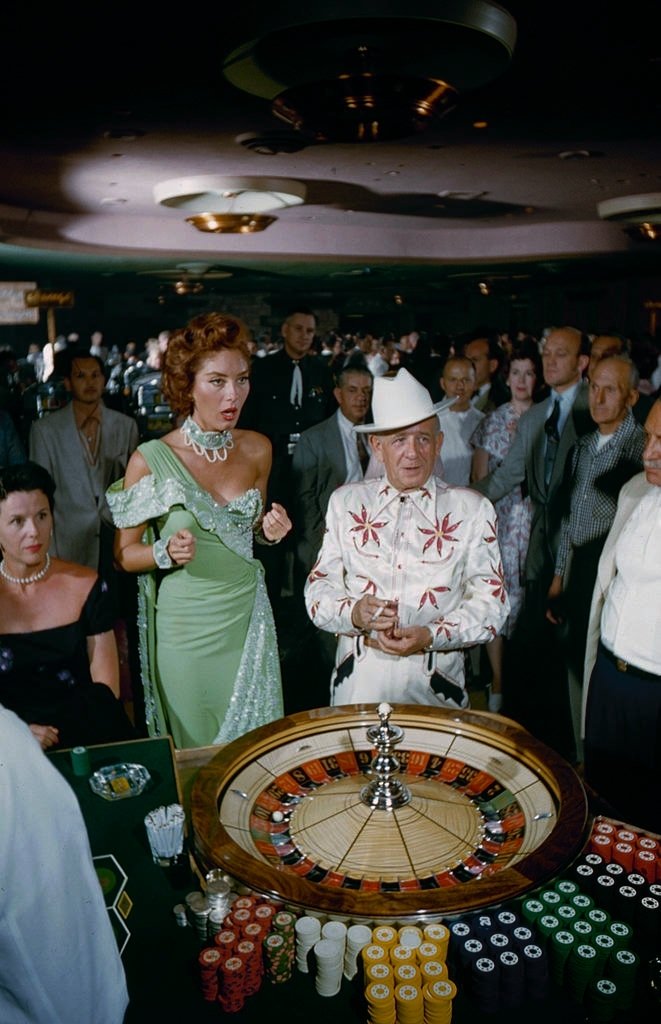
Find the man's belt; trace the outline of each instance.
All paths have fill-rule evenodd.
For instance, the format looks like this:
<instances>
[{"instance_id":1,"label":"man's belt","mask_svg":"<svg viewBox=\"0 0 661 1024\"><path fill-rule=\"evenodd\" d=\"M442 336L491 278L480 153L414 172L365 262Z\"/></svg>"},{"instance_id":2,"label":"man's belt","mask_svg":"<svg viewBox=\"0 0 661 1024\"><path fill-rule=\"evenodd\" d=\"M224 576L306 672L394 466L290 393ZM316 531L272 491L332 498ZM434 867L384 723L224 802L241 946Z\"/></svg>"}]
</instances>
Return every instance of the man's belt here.
<instances>
[{"instance_id":1,"label":"man's belt","mask_svg":"<svg viewBox=\"0 0 661 1024\"><path fill-rule=\"evenodd\" d=\"M661 674L657 674L646 671L617 656L601 643L598 647L603 654L617 669L620 673L629 673L636 676L641 679L656 682L661 682Z\"/></svg>"}]
</instances>

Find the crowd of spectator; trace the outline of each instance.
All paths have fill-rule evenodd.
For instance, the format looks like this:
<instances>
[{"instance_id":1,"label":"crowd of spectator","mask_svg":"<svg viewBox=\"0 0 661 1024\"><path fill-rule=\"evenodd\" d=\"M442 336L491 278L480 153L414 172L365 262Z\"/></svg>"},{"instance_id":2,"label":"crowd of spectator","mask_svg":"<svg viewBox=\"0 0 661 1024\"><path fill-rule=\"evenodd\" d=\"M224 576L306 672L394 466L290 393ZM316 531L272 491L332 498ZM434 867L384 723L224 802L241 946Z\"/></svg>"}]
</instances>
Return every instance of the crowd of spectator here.
<instances>
[{"instance_id":1,"label":"crowd of spectator","mask_svg":"<svg viewBox=\"0 0 661 1024\"><path fill-rule=\"evenodd\" d=\"M643 471L646 421L655 422L661 393L661 354L657 340L608 331L586 334L570 326L511 334L482 326L455 336L414 330L402 335L330 332L320 336L315 312L303 306L293 309L273 332L251 336L251 388L238 425L268 436L274 453L267 498L286 507L294 527L283 544L258 550L278 631L286 711L327 705L335 641L312 626L304 601L304 587L322 540L327 508L333 488L384 472L357 427L368 422L374 378L394 378L404 368L442 407L438 413L443 442L433 473L450 484L478 491L494 503L505 579L510 600L508 621L490 643L463 651L469 688L484 690L487 708L516 718L574 763L582 763L585 707L584 664L590 605L601 553L617 511L621 488ZM138 443L165 435L179 422L161 389L162 364L171 332L164 331L143 343L107 346L100 330L85 343L74 333L19 356L9 348L0 349L0 467L31 460L45 467L55 480L57 497L51 553L97 570L109 582L125 676L122 689L138 729L144 729L138 666L135 593L112 560L112 527L105 498L107 488L121 478Z\"/></svg>"}]
</instances>

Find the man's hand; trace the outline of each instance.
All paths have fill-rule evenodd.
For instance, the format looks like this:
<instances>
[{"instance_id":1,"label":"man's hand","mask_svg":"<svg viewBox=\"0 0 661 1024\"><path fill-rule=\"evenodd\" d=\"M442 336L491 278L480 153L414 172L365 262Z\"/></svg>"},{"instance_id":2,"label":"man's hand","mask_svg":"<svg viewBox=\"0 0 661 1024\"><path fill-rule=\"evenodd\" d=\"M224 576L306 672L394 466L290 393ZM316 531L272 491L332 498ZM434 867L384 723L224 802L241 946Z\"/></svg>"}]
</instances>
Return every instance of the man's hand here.
<instances>
[{"instance_id":1,"label":"man's hand","mask_svg":"<svg viewBox=\"0 0 661 1024\"><path fill-rule=\"evenodd\" d=\"M55 727L44 725L30 723L28 727L40 744L44 751L58 744L59 740L59 730Z\"/></svg>"},{"instance_id":2,"label":"man's hand","mask_svg":"<svg viewBox=\"0 0 661 1024\"><path fill-rule=\"evenodd\" d=\"M415 626L403 627L395 626L391 636L383 632L379 632L375 639L376 645L385 652L392 655L405 656L420 653L429 646L433 638L430 628L426 626Z\"/></svg>"},{"instance_id":3,"label":"man's hand","mask_svg":"<svg viewBox=\"0 0 661 1024\"><path fill-rule=\"evenodd\" d=\"M369 595L364 595L353 607L351 617L352 624L358 629L367 633L374 631L380 633L393 630L396 625L398 613L396 601L388 601Z\"/></svg>"},{"instance_id":4,"label":"man's hand","mask_svg":"<svg viewBox=\"0 0 661 1024\"><path fill-rule=\"evenodd\" d=\"M547 594L547 608L545 616L548 621L555 625L560 625L564 622L563 595L563 577L559 575L554 575Z\"/></svg>"}]
</instances>

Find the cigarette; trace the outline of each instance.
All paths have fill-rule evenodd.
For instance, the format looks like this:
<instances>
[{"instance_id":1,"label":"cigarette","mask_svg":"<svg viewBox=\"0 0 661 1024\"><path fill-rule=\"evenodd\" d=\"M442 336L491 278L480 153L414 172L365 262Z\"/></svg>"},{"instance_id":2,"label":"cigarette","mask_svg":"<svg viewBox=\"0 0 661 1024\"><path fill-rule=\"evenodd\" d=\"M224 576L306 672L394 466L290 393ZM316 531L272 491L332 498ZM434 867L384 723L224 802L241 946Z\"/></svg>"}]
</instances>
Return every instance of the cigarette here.
<instances>
[{"instance_id":1,"label":"cigarette","mask_svg":"<svg viewBox=\"0 0 661 1024\"><path fill-rule=\"evenodd\" d=\"M371 617L369 621L371 623L375 622L379 617L381 613L382 609L378 608Z\"/></svg>"}]
</instances>

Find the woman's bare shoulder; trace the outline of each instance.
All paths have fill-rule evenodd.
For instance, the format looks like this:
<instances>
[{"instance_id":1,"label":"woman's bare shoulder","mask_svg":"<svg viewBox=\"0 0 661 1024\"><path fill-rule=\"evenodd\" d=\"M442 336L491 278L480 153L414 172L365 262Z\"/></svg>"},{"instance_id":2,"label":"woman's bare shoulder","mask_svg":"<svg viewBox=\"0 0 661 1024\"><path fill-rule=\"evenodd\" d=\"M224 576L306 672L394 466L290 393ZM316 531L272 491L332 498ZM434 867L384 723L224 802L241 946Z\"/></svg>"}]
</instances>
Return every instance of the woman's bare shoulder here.
<instances>
[{"instance_id":1,"label":"woman's bare shoulder","mask_svg":"<svg viewBox=\"0 0 661 1024\"><path fill-rule=\"evenodd\" d=\"M271 441L263 434L250 430L236 430L234 433L236 441L246 455L261 458L270 456L272 451Z\"/></svg>"},{"instance_id":2,"label":"woman's bare shoulder","mask_svg":"<svg viewBox=\"0 0 661 1024\"><path fill-rule=\"evenodd\" d=\"M53 557L51 561L51 578L59 587L64 588L70 593L79 593L85 596L90 592L98 577L98 573L93 569L82 564L68 561Z\"/></svg>"}]
</instances>

